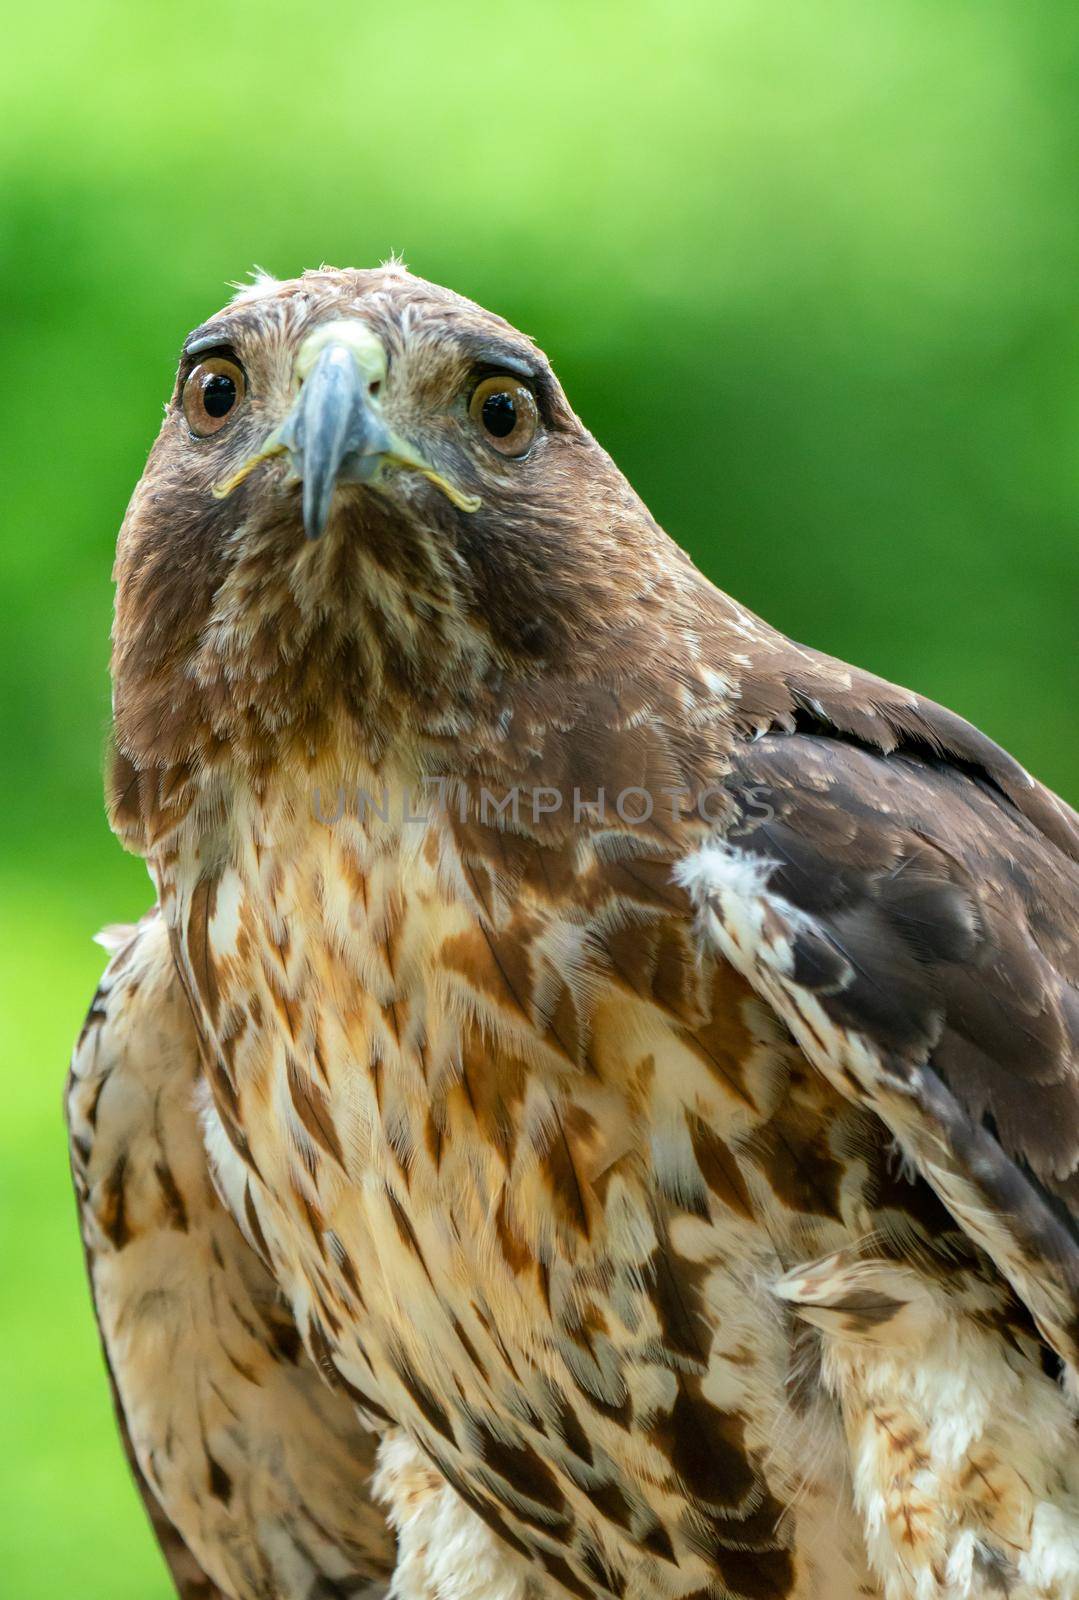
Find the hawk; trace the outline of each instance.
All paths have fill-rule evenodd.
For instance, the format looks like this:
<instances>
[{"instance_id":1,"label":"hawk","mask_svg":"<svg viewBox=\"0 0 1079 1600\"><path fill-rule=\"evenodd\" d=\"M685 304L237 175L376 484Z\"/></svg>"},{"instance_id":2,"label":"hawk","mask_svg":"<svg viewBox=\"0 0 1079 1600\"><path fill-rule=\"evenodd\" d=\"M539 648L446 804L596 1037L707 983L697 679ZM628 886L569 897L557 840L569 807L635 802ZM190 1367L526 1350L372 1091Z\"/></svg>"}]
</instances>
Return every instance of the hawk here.
<instances>
[{"instance_id":1,"label":"hawk","mask_svg":"<svg viewBox=\"0 0 1079 1600\"><path fill-rule=\"evenodd\" d=\"M1076 1600L1079 1573L1079 819L990 740L942 706L788 640L715 588L664 533L574 413L537 345L495 315L395 264L256 281L185 341L175 392L119 536L108 801L114 831L148 862L157 902L137 928L111 931L114 953L76 1049L67 1094L73 1171L97 1316L130 1460L181 1594L259 1600L393 1593L400 1600L977 1600Z\"/></svg>"}]
</instances>

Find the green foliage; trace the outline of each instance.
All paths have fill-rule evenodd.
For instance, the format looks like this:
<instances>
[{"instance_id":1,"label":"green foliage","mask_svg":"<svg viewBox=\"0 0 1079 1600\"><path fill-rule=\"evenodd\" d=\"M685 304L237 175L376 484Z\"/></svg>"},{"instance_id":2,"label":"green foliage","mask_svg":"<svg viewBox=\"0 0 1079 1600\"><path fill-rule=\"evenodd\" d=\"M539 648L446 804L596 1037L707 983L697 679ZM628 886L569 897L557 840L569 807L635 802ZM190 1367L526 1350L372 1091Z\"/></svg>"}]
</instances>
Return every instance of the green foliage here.
<instances>
[{"instance_id":1,"label":"green foliage","mask_svg":"<svg viewBox=\"0 0 1079 1600\"><path fill-rule=\"evenodd\" d=\"M0 860L8 975L1 1154L5 1395L0 1569L7 1594L143 1600L168 1593L119 1458L81 1280L57 1104L64 1060L101 961L86 939L100 922L137 913L148 892L101 824L98 766L106 722L110 560L117 525L155 430L181 337L255 261L284 276L318 263L369 264L398 248L414 269L486 302L541 339L580 411L666 525L716 580L791 633L955 705L1071 798L1079 794L1075 693L1079 206L1075 204L1078 14L1042 0L830 0L766 7L753 0L570 0L492 7L449 0L147 3L58 0L10 15L0 67L0 274L4 313L0 401L6 531L0 554L8 620L0 642L8 811Z\"/></svg>"}]
</instances>

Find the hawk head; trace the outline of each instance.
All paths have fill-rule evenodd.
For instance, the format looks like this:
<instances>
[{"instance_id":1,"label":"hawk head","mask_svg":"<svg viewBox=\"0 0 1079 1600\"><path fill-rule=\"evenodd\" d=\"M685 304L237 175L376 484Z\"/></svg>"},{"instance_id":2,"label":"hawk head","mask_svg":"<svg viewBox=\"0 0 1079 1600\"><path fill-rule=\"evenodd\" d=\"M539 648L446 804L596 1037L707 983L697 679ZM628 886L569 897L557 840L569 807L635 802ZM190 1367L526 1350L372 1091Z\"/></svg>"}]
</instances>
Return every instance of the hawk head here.
<instances>
[{"instance_id":1,"label":"hawk head","mask_svg":"<svg viewBox=\"0 0 1079 1600\"><path fill-rule=\"evenodd\" d=\"M226 752L257 767L282 758L312 761L341 717L375 758L402 724L447 727L491 685L569 671L601 651L608 670L640 667L641 629L685 562L573 411L541 350L501 318L392 264L374 271L319 270L287 283L261 278L187 338L165 420L121 530L116 570L114 808L140 771L166 772L173 788Z\"/></svg>"}]
</instances>

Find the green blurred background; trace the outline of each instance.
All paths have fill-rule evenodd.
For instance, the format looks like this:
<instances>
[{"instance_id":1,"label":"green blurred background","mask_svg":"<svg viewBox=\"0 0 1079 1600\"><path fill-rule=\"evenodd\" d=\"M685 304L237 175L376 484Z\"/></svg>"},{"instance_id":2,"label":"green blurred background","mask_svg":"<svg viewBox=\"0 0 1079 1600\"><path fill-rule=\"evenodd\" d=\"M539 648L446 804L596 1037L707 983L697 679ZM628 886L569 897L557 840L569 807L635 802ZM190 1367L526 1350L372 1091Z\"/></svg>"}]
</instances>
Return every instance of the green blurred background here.
<instances>
[{"instance_id":1,"label":"green blurred background","mask_svg":"<svg viewBox=\"0 0 1079 1600\"><path fill-rule=\"evenodd\" d=\"M371 265L396 248L415 270L478 298L540 339L580 411L666 525L717 581L791 633L955 705L1074 801L1079 794L1075 720L1079 486L1079 13L1073 5L1009 0L606 0L523 3L189 0L184 6L59 0L8 12L0 67L0 386L5 624L0 644L6 763L0 866L5 979L0 1132L0 1594L154 1600L170 1591L120 1459L87 1302L67 1180L59 1097L67 1053L104 958L88 937L102 922L136 915L148 899L144 872L107 835L100 802L112 545L126 501L157 427L181 338L255 261L282 276L316 264Z\"/></svg>"}]
</instances>

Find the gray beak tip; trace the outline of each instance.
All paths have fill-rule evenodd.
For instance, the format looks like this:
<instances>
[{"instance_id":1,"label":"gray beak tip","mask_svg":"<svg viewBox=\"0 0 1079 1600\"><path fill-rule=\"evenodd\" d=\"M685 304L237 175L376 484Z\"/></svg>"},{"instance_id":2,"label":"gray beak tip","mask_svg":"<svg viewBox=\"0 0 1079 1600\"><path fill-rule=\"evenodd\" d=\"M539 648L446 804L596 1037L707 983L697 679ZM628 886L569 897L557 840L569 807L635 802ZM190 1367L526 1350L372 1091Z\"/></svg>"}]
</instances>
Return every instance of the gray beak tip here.
<instances>
[{"instance_id":1,"label":"gray beak tip","mask_svg":"<svg viewBox=\"0 0 1079 1600\"><path fill-rule=\"evenodd\" d=\"M351 350L340 344L329 344L323 349L305 381L281 438L287 445L294 472L302 481L303 520L306 537L313 542L322 536L329 520L333 497L338 484L343 481L368 482L373 469L390 442L384 425L372 406L368 388Z\"/></svg>"},{"instance_id":2,"label":"gray beak tip","mask_svg":"<svg viewBox=\"0 0 1079 1600\"><path fill-rule=\"evenodd\" d=\"M302 487L302 506L305 535L309 541L316 541L322 537L329 519L330 506L336 482L318 483L309 476L304 476Z\"/></svg>"}]
</instances>

